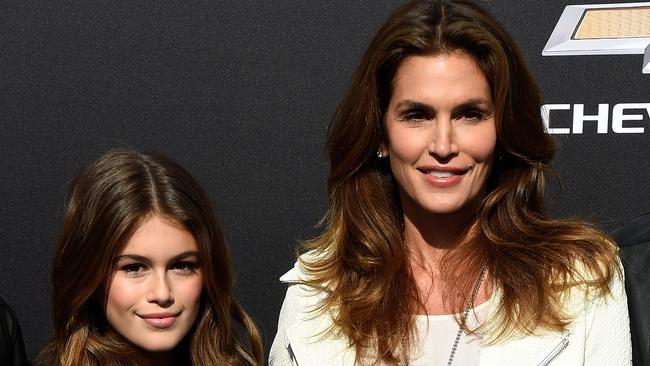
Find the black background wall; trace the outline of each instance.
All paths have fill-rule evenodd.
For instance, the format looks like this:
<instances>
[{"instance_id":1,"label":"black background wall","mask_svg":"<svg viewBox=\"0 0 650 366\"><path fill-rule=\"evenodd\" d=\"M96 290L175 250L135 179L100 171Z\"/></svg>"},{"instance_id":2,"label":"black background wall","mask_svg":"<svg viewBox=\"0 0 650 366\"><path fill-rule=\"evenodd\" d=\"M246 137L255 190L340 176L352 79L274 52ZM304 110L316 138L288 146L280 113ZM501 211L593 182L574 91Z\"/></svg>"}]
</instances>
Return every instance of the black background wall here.
<instances>
[{"instance_id":1,"label":"black background wall","mask_svg":"<svg viewBox=\"0 0 650 366\"><path fill-rule=\"evenodd\" d=\"M29 356L33 358L49 337L49 267L61 219L67 185L82 166L113 146L165 152L193 172L212 197L228 237L238 273L238 298L260 325L268 349L273 338L284 288L276 279L293 265L293 250L298 240L313 236L325 205L325 184L328 168L323 149L327 125L366 45L383 20L400 1L201 1L165 2L21 0L0 3L0 293L14 306L23 328ZM556 165L565 187L555 185L549 190L548 209L558 216L582 216L610 230L650 209L648 156L650 152L650 116L642 110L643 120L626 123L646 129L642 134L597 134L595 123L586 122L584 134L556 135L561 145ZM600 103L620 103L650 103L650 75L641 75L641 55L616 56L542 57L541 52L566 4L603 3L606 1L531 1L483 0L484 4L504 23L518 41L540 83L546 103L584 104L586 114L596 114ZM551 126L570 126L572 115L569 111L552 113Z\"/></svg>"}]
</instances>

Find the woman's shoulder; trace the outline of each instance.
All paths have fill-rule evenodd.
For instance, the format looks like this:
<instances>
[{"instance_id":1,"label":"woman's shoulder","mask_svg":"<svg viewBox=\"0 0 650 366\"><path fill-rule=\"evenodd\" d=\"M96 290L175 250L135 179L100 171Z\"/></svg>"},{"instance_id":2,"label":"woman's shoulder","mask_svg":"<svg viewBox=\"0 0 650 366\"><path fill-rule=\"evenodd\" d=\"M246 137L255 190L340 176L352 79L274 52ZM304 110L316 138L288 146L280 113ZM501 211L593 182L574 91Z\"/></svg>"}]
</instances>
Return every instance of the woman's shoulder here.
<instances>
[{"instance_id":1,"label":"woman's shoulder","mask_svg":"<svg viewBox=\"0 0 650 366\"><path fill-rule=\"evenodd\" d=\"M291 285L292 284L297 283L301 281L301 278L304 278L305 276L300 267L300 265L298 261L296 261L291 269L289 270L285 273L279 278L280 282Z\"/></svg>"},{"instance_id":2,"label":"woman's shoulder","mask_svg":"<svg viewBox=\"0 0 650 366\"><path fill-rule=\"evenodd\" d=\"M318 283L317 277L314 273L315 271L309 268L313 268L313 264L323 260L326 255L322 253L318 253L314 251L310 251L300 255L295 262L292 268L280 277L280 281L289 285L296 284L306 284L312 287L327 287L316 285L317 281Z\"/></svg>"},{"instance_id":3,"label":"woman's shoulder","mask_svg":"<svg viewBox=\"0 0 650 366\"><path fill-rule=\"evenodd\" d=\"M296 261L290 270L280 277L280 281L288 286L280 314L280 322L287 328L291 328L295 327L312 329L319 328L319 331L323 331L326 327L323 322L331 325L331 315L323 306L323 300L326 299L329 293L326 287L319 284L314 280L314 276L309 272L305 265L305 261L313 258L314 253L309 252L300 256Z\"/></svg>"},{"instance_id":4,"label":"woman's shoulder","mask_svg":"<svg viewBox=\"0 0 650 366\"><path fill-rule=\"evenodd\" d=\"M310 272L307 266L313 259L318 258L314 252L307 252L298 258L291 269L280 277L280 281L287 285L286 295L280 313L278 323L278 332L273 343L269 357L269 364L274 365L285 365L294 364L292 360L298 364L321 365L354 365L354 352L349 349L347 340L335 331L333 327L332 309L325 308L322 301L330 294L326 286L320 284Z\"/></svg>"}]
</instances>

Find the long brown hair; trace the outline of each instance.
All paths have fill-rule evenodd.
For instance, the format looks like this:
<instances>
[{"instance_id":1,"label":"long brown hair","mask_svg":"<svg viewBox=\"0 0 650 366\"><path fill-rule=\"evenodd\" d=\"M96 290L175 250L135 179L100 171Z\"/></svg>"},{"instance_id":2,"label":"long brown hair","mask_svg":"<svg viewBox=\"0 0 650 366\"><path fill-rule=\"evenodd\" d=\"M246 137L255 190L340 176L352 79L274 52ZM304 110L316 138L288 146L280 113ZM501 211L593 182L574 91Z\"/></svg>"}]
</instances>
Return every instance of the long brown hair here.
<instances>
[{"instance_id":1,"label":"long brown hair","mask_svg":"<svg viewBox=\"0 0 650 366\"><path fill-rule=\"evenodd\" d=\"M201 310L192 329L175 351L178 363L196 365L262 365L263 353L259 332L252 320L233 298L233 272L226 244L207 195L188 171L166 157L125 150L111 150L87 167L71 184L63 224L54 258L52 272L52 309L53 339L40 357L39 364L70 366L127 365L138 364L136 351L108 326L105 316L105 288L114 268L114 261L137 228L151 215L158 215L172 219L183 225L194 237L198 246L204 286L201 302Z\"/></svg>"},{"instance_id":2,"label":"long brown hair","mask_svg":"<svg viewBox=\"0 0 650 366\"><path fill-rule=\"evenodd\" d=\"M394 181L388 164L375 157L376 152L385 142L384 117L391 95L393 78L402 61L411 55L434 55L461 51L473 58L489 82L494 103L497 138L494 167L488 181L487 194L476 214L477 225L470 245L461 246L444 257L442 275L462 267L463 276L450 276L460 297L446 300L452 312L460 313L465 306L482 265L486 265L494 284L503 293L496 315L483 326L488 341L499 342L516 332L525 334L564 329L572 318L563 307L563 294L578 285L584 285L598 295L608 294L608 285L617 268L615 244L594 226L575 220L559 220L546 217L543 207L545 176L550 169L556 147L553 139L546 133L540 114L541 98L536 84L512 38L487 12L469 1L415 0L397 9L380 29L365 52L330 126L327 145L331 167L328 183L328 209L322 235L304 244L311 253L300 260L313 286L330 291L318 310L331 312L334 324L331 330L345 336L356 351L357 362L369 355L375 362L398 363L408 361L408 353L415 340L413 315L421 308L420 297L409 266L409 252L403 236L403 219Z\"/></svg>"}]
</instances>

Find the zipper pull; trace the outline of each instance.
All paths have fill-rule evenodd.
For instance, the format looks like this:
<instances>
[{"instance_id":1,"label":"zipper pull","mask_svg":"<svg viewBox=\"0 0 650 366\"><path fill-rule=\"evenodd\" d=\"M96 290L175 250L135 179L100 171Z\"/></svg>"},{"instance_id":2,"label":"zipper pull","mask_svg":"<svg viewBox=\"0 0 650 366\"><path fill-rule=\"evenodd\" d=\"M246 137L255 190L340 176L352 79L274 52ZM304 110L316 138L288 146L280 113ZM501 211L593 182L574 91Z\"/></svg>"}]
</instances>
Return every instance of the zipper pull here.
<instances>
[{"instance_id":1,"label":"zipper pull","mask_svg":"<svg viewBox=\"0 0 650 366\"><path fill-rule=\"evenodd\" d=\"M550 364L568 345L569 344L569 340L567 337L563 337L561 341L538 365L539 366L546 366Z\"/></svg>"}]
</instances>

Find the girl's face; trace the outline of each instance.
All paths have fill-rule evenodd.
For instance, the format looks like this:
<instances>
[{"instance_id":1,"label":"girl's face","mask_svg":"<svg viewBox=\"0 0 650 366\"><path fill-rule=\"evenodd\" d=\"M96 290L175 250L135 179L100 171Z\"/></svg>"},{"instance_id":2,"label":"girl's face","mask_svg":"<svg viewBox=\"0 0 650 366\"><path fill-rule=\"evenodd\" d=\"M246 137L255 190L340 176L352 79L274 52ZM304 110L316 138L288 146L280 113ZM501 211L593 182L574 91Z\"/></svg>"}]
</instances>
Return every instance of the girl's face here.
<instances>
[{"instance_id":1,"label":"girl's face","mask_svg":"<svg viewBox=\"0 0 650 366\"><path fill-rule=\"evenodd\" d=\"M471 208L484 193L487 179L491 171L497 139L493 103L488 82L474 59L461 51L447 54L420 56L411 56L405 59L399 67L393 81L393 90L385 118L388 144L383 148L384 155L389 155L391 169L397 183L404 211L421 212L440 214L458 213Z\"/></svg>"},{"instance_id":2,"label":"girl's face","mask_svg":"<svg viewBox=\"0 0 650 366\"><path fill-rule=\"evenodd\" d=\"M169 351L175 348L192 327L198 315L203 284L199 259L198 247L193 235L176 222L159 216L152 216L140 226L127 243L123 251L118 255L108 290L106 310L106 317L111 327L125 339L146 352L160 352Z\"/></svg>"}]
</instances>

